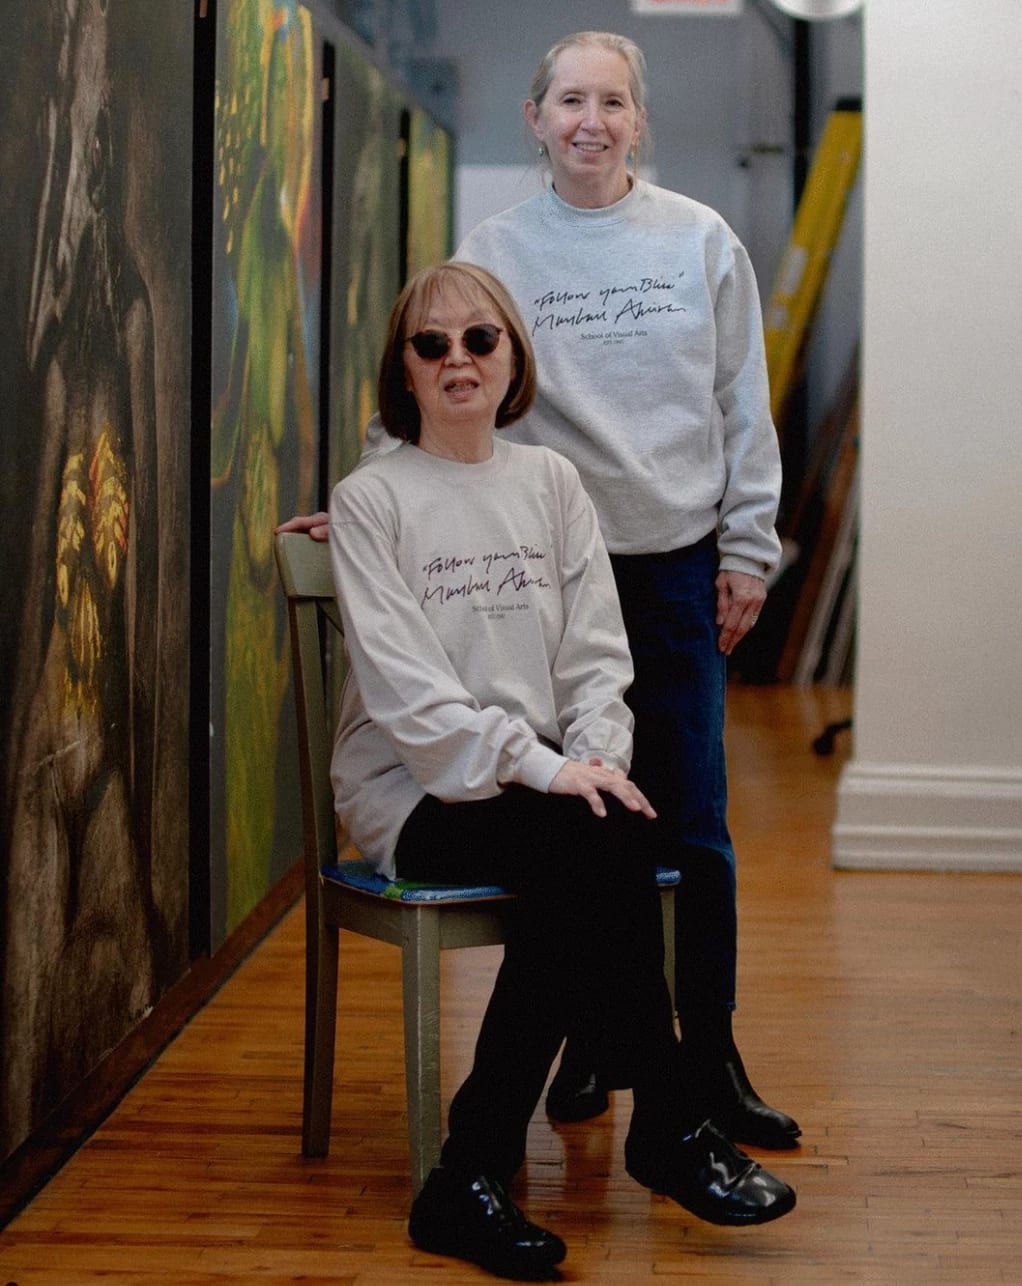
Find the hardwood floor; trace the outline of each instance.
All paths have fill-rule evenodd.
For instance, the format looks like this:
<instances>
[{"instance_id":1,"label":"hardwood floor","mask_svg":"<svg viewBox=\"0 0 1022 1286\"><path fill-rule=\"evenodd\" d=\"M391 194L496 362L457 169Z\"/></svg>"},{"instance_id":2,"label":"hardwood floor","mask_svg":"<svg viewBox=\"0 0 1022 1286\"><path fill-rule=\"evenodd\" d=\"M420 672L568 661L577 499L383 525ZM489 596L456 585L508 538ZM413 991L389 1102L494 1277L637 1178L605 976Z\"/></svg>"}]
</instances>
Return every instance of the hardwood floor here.
<instances>
[{"instance_id":1,"label":"hardwood floor","mask_svg":"<svg viewBox=\"0 0 1022 1286\"><path fill-rule=\"evenodd\" d=\"M791 1216L761 1229L712 1228L631 1182L621 1164L630 1096L620 1092L609 1115L593 1123L554 1129L538 1111L516 1194L531 1216L557 1230L569 1244L564 1280L575 1282L707 1281L736 1286L832 1283L1022 1283L1022 1177L1018 1157L1022 1120L1022 879L1014 876L834 873L828 864L833 788L849 739L842 733L834 757L818 759L809 746L824 724L849 713L847 692L735 687L731 693L730 758L733 827L740 855L742 933L738 1033L747 1064L762 1094L797 1115L805 1131L800 1151L760 1157L797 1186L800 1204ZM0 1281L25 1286L209 1286L214 1283L462 1283L494 1280L470 1266L416 1252L406 1237L407 1184L396 951L353 939L347 945L331 1156L308 1162L299 1157L303 926L293 911L138 1083L88 1143L0 1236ZM445 964L445 1086L452 1091L465 1070L498 955L479 950L447 953Z\"/></svg>"}]
</instances>

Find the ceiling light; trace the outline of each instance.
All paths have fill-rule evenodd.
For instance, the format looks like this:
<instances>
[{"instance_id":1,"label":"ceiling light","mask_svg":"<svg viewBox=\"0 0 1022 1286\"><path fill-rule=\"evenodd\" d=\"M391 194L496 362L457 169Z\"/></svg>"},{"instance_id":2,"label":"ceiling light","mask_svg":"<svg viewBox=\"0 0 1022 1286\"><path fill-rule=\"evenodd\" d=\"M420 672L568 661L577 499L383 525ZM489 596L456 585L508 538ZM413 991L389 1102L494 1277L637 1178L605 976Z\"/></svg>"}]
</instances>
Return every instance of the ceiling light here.
<instances>
[{"instance_id":1,"label":"ceiling light","mask_svg":"<svg viewBox=\"0 0 1022 1286\"><path fill-rule=\"evenodd\" d=\"M861 8L864 0L771 0L775 7L794 18L809 20L819 20L837 18L847 16Z\"/></svg>"}]
</instances>

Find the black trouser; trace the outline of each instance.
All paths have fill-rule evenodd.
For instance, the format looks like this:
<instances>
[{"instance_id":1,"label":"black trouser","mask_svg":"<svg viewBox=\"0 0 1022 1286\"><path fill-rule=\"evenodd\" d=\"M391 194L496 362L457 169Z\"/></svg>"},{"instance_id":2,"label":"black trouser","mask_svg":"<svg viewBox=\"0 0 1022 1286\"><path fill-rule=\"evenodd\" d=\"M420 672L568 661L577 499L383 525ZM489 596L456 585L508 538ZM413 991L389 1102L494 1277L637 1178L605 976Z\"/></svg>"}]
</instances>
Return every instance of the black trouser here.
<instances>
[{"instance_id":1,"label":"black trouser","mask_svg":"<svg viewBox=\"0 0 1022 1286\"><path fill-rule=\"evenodd\" d=\"M505 952L478 1038L473 1069L452 1102L442 1164L462 1171L511 1177L523 1157L528 1126L562 1037L584 1035L606 1085L636 1089L636 1109L662 1117L664 1128L680 1127L677 1052L669 994L663 974L664 942L655 868L654 821L633 814L608 797L608 818L597 818L582 799L511 787L497 797L478 802L446 804L430 796L421 801L403 827L396 854L398 878L438 882L496 882L517 895L509 910Z\"/></svg>"}]
</instances>

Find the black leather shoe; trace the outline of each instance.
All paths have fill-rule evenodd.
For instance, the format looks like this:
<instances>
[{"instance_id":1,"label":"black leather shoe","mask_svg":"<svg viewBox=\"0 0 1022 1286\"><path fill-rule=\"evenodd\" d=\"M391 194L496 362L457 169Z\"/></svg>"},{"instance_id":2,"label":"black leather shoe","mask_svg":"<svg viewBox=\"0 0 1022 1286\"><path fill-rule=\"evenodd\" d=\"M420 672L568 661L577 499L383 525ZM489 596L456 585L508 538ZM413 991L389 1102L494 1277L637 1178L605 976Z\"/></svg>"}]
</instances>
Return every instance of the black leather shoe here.
<instances>
[{"instance_id":1,"label":"black leather shoe","mask_svg":"<svg viewBox=\"0 0 1022 1286\"><path fill-rule=\"evenodd\" d=\"M686 1091L684 1103L693 1113L710 1119L727 1137L736 1142L771 1150L787 1150L797 1147L801 1129L792 1117L766 1104L752 1087L734 1038L732 1012L727 1006L690 1004L679 1010L683 1035L681 1049Z\"/></svg>"},{"instance_id":2,"label":"black leather shoe","mask_svg":"<svg viewBox=\"0 0 1022 1286\"><path fill-rule=\"evenodd\" d=\"M556 1122L567 1123L580 1122L597 1117L609 1109L608 1093L600 1086L597 1075L574 1059L569 1045L565 1049L559 1066L548 1091L545 1103L547 1115Z\"/></svg>"},{"instance_id":3,"label":"black leather shoe","mask_svg":"<svg viewBox=\"0 0 1022 1286\"><path fill-rule=\"evenodd\" d=\"M796 1205L796 1193L787 1184L769 1173L736 1147L707 1120L697 1130L667 1148L662 1139L627 1137L625 1151L626 1167L629 1174L641 1184L671 1198L697 1217L717 1225L744 1226L766 1223L787 1214Z\"/></svg>"},{"instance_id":4,"label":"black leather shoe","mask_svg":"<svg viewBox=\"0 0 1022 1286\"><path fill-rule=\"evenodd\" d=\"M770 1150L788 1150L798 1147L801 1129L791 1116L765 1103L752 1087L738 1051L734 1050L714 1072L715 1085L701 1102L701 1110L705 1111L722 1133L735 1142Z\"/></svg>"},{"instance_id":5,"label":"black leather shoe","mask_svg":"<svg viewBox=\"0 0 1022 1286\"><path fill-rule=\"evenodd\" d=\"M413 1205L409 1221L409 1236L420 1250L467 1260L498 1276L521 1281L559 1280L556 1266L566 1257L565 1243L553 1233L531 1223L510 1198L500 1180L480 1175L469 1178L456 1176L440 1167L433 1169Z\"/></svg>"}]
</instances>

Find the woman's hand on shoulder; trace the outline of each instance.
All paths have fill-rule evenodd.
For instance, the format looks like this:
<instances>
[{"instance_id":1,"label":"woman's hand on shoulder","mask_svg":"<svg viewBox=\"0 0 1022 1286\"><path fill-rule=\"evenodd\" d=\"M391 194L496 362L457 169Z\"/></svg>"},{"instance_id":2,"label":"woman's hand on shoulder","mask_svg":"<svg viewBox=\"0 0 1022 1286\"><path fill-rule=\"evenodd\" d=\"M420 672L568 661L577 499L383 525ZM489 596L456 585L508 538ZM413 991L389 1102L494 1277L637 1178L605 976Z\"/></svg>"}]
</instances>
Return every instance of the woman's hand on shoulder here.
<instances>
[{"instance_id":1,"label":"woman's hand on shoulder","mask_svg":"<svg viewBox=\"0 0 1022 1286\"><path fill-rule=\"evenodd\" d=\"M640 812L652 820L656 817L655 811L638 787L619 769L604 766L598 758L585 762L569 760L555 776L549 787L549 794L576 795L585 799L594 813L601 818L607 815L606 805L602 797L604 793L615 796L631 811Z\"/></svg>"},{"instance_id":2,"label":"woman's hand on shoulder","mask_svg":"<svg viewBox=\"0 0 1022 1286\"><path fill-rule=\"evenodd\" d=\"M329 537L329 516L327 512L320 511L311 515L296 515L276 527L275 534L287 532L307 532L314 541L327 542Z\"/></svg>"}]
</instances>

